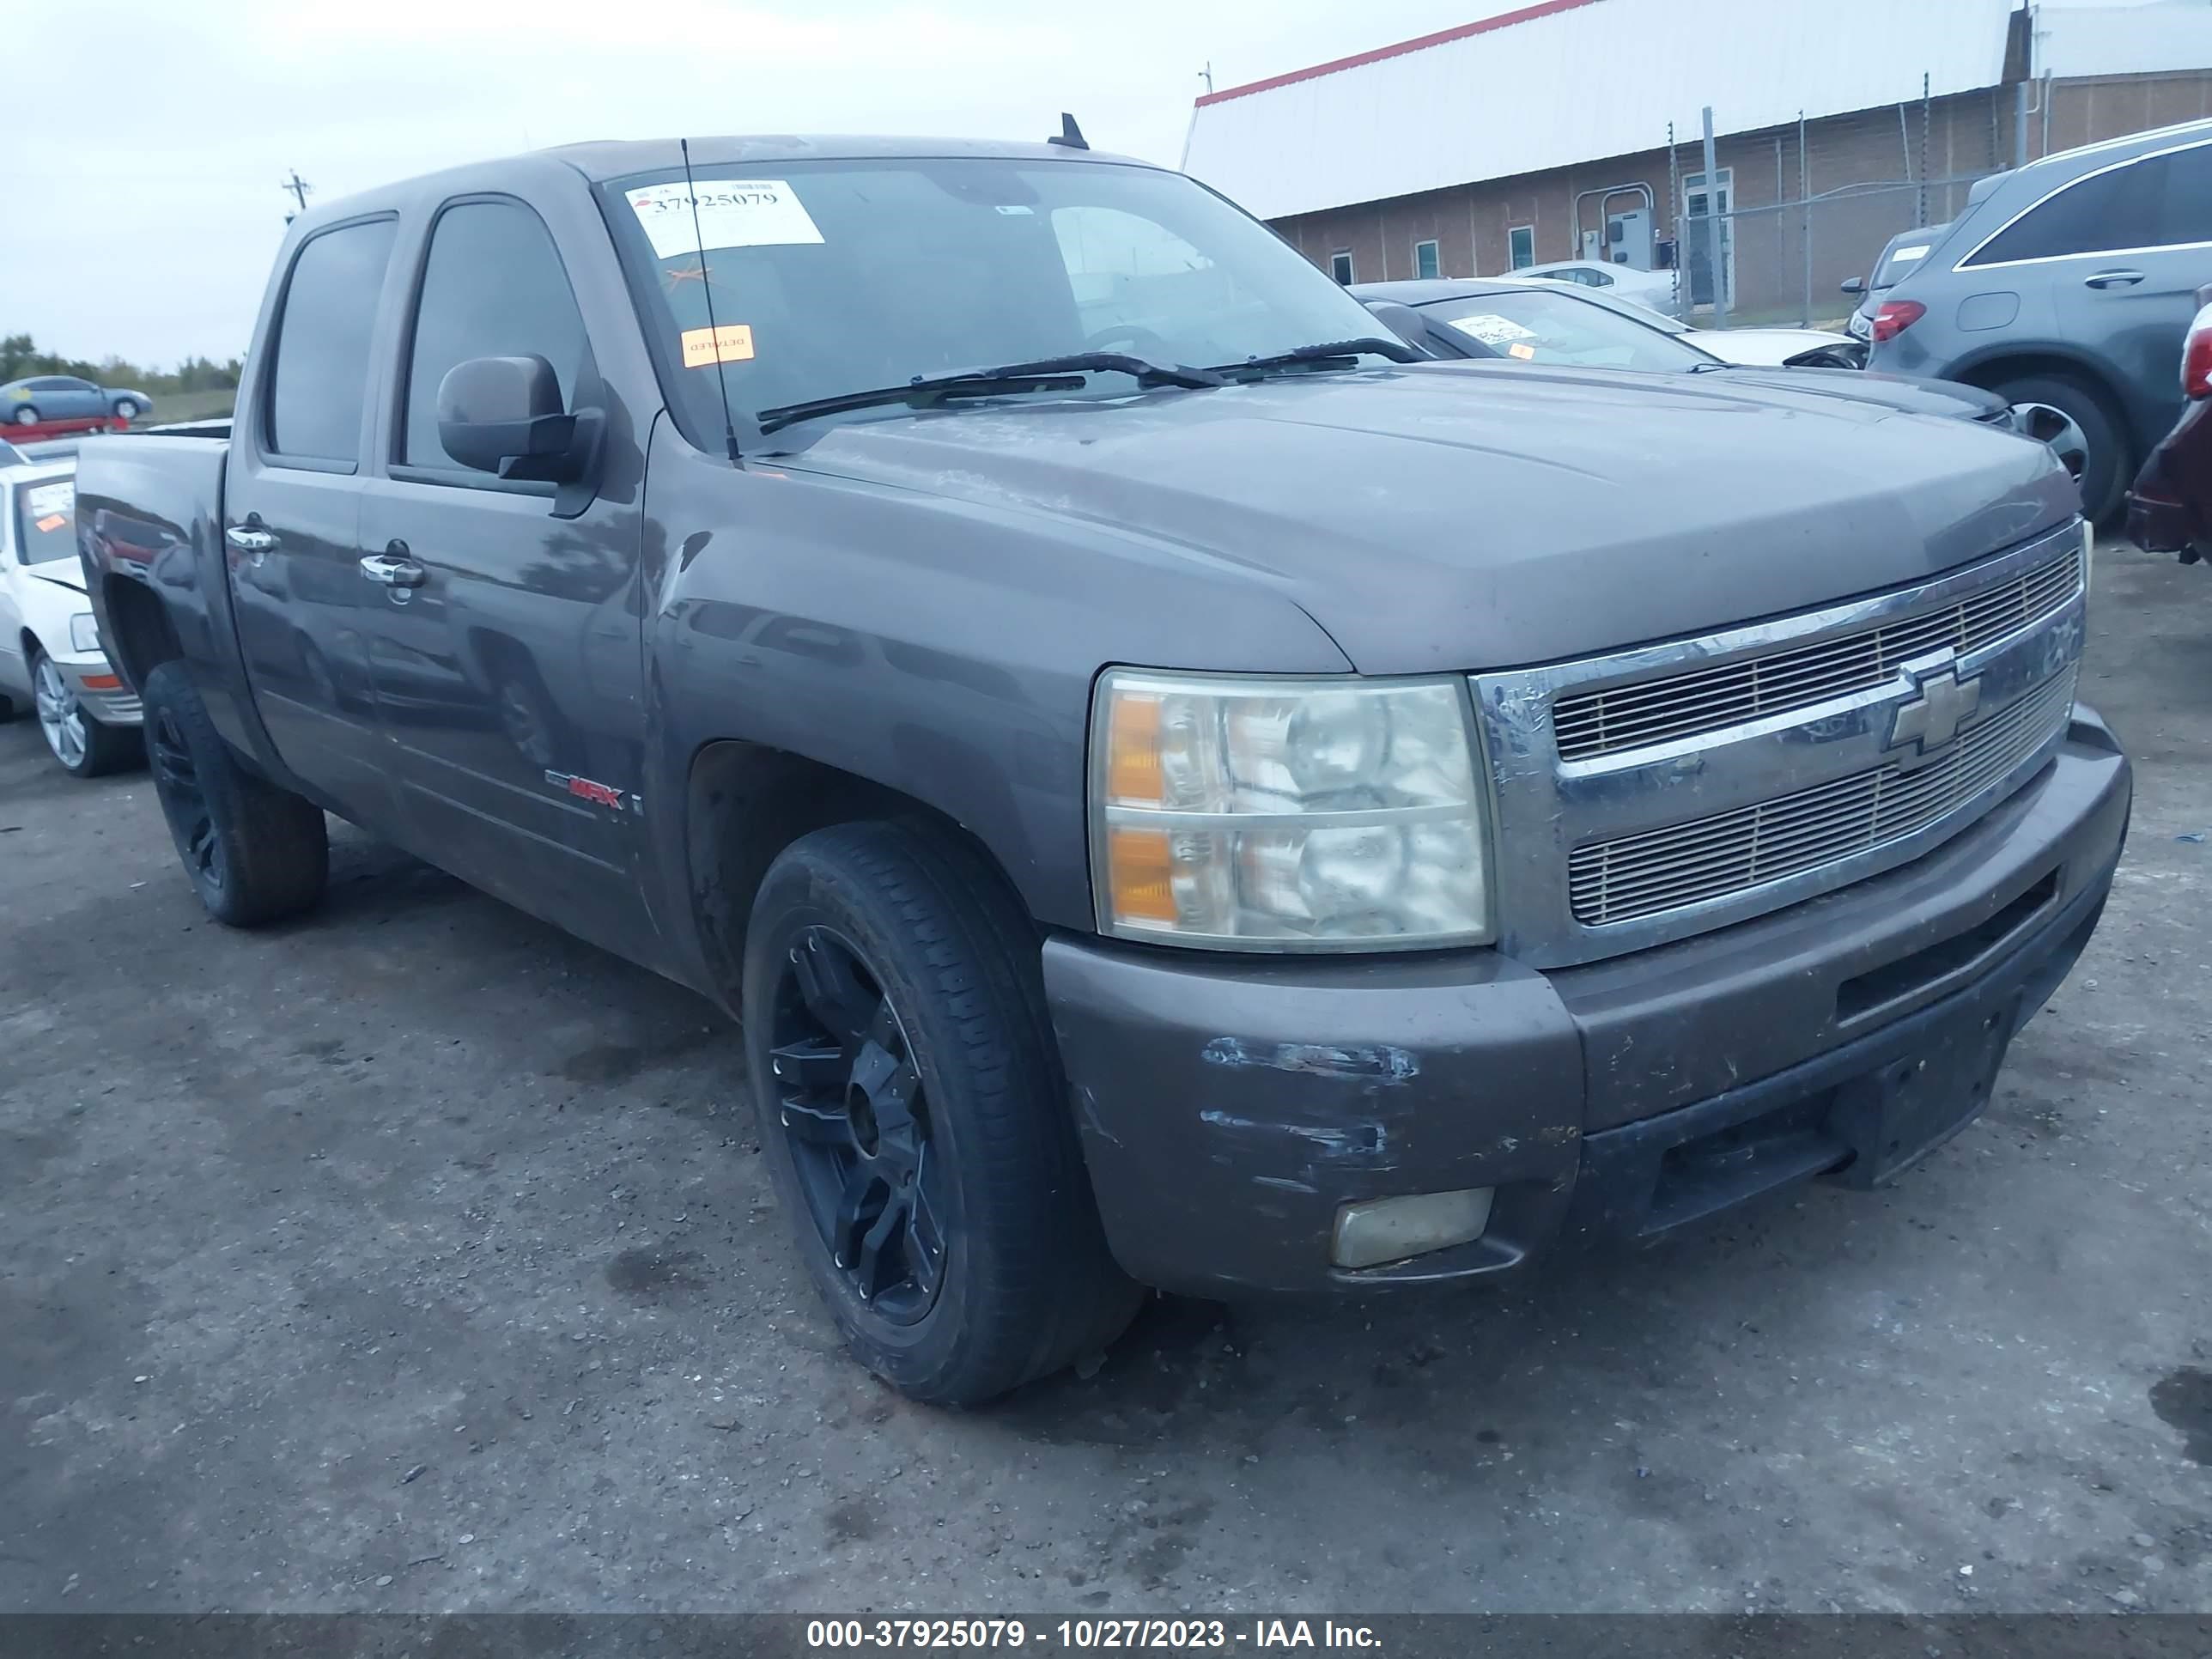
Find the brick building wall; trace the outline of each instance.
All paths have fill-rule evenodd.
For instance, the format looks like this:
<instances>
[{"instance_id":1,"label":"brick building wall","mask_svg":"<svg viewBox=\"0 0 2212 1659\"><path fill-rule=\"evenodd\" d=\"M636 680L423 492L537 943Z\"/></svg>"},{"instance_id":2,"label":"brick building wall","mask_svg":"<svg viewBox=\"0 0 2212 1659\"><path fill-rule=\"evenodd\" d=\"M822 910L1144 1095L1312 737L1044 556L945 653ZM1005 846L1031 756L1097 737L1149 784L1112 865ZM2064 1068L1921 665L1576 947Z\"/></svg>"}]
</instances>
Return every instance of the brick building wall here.
<instances>
[{"instance_id":1,"label":"brick building wall","mask_svg":"<svg viewBox=\"0 0 2212 1659\"><path fill-rule=\"evenodd\" d=\"M1805 125L1802 181L1799 130L1796 125L1719 138L1717 161L1733 183L1733 307L1746 318L1795 316L1804 306L1809 228L1812 314L1832 319L1850 307L1837 290L1844 278L1863 275L1887 238L1915 224L1948 220L1964 207L1966 182L2014 161L2016 93L2009 84L1931 100L1924 121L1919 103L1824 118ZM1668 155L1663 146L1644 153L1273 221L1275 228L1323 270L1340 250L1351 252L1357 281L1401 280L1416 276L1416 245L1435 240L1444 276L1503 274L1510 269L1510 229L1533 227L1535 263L1583 258L1575 215L1578 194L1612 186L1645 185L1653 197L1656 235L1676 236L1680 204L1669 200ZM2053 150L2212 114L2212 72L2194 72L2054 82L2051 89L2047 149ZM1684 179L1704 170L1699 135L1678 133L1675 172ZM2045 118L2039 110L2029 118L2029 156L2045 154ZM1778 209L1848 186L1880 183L1892 187ZM1599 199L1583 201L1580 229L1602 229Z\"/></svg>"}]
</instances>

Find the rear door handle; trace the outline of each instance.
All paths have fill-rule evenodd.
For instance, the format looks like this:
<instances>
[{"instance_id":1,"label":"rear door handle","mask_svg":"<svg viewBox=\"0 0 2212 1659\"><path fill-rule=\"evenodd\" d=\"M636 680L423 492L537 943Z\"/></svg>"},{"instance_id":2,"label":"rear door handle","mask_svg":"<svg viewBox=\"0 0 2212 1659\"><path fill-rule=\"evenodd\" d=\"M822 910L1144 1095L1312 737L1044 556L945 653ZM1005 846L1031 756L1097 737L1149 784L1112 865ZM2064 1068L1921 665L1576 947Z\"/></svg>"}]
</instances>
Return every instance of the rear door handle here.
<instances>
[{"instance_id":1,"label":"rear door handle","mask_svg":"<svg viewBox=\"0 0 2212 1659\"><path fill-rule=\"evenodd\" d=\"M225 532L225 539L231 547L240 551L256 555L266 554L276 546L278 539L275 534L249 524L228 527Z\"/></svg>"},{"instance_id":2,"label":"rear door handle","mask_svg":"<svg viewBox=\"0 0 2212 1659\"><path fill-rule=\"evenodd\" d=\"M2084 285L2091 289L2100 290L2135 285L2145 280L2145 272L2131 270L2112 270L2096 273L2084 278Z\"/></svg>"},{"instance_id":3,"label":"rear door handle","mask_svg":"<svg viewBox=\"0 0 2212 1659\"><path fill-rule=\"evenodd\" d=\"M365 556L359 560L361 571L367 579L387 586L406 588L419 587L427 581L428 573L425 568L409 556L404 543L393 542L385 554Z\"/></svg>"}]
</instances>

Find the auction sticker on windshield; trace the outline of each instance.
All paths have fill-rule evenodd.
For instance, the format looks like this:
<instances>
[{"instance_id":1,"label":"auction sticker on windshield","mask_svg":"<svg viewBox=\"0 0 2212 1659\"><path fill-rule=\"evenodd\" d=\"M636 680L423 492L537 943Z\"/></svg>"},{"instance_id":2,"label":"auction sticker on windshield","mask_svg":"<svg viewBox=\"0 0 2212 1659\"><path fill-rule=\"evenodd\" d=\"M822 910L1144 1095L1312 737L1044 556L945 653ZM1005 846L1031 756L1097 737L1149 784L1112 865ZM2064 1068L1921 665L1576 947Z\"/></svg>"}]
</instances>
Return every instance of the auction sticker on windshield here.
<instances>
[{"instance_id":1,"label":"auction sticker on windshield","mask_svg":"<svg viewBox=\"0 0 2212 1659\"><path fill-rule=\"evenodd\" d=\"M679 337L683 363L686 368L709 367L720 363L750 361L756 356L750 325L740 324L685 330Z\"/></svg>"},{"instance_id":2,"label":"auction sticker on windshield","mask_svg":"<svg viewBox=\"0 0 2212 1659\"><path fill-rule=\"evenodd\" d=\"M1480 313L1450 319L1452 326L1487 345L1498 348L1514 341L1523 341L1537 338L1536 332L1504 317L1492 313Z\"/></svg>"},{"instance_id":3,"label":"auction sticker on windshield","mask_svg":"<svg viewBox=\"0 0 2212 1659\"><path fill-rule=\"evenodd\" d=\"M42 532L60 526L75 510L75 486L73 481L65 480L28 487L24 493L27 515Z\"/></svg>"},{"instance_id":4,"label":"auction sticker on windshield","mask_svg":"<svg viewBox=\"0 0 2212 1659\"><path fill-rule=\"evenodd\" d=\"M786 181L772 179L717 180L699 181L696 194L696 216L695 228L693 192L681 181L633 188L625 194L645 231L658 258L665 259L702 247L710 249L823 243L823 238L797 195Z\"/></svg>"}]
</instances>

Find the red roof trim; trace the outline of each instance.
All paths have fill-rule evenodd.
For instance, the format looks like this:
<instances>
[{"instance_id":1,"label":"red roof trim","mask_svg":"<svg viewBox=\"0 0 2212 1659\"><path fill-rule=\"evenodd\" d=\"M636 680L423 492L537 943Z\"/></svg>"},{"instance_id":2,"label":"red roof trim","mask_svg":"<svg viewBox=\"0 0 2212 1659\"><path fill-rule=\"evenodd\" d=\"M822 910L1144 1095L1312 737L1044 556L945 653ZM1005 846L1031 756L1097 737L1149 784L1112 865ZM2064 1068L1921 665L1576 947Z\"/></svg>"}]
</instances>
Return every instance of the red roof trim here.
<instances>
[{"instance_id":1,"label":"red roof trim","mask_svg":"<svg viewBox=\"0 0 2212 1659\"><path fill-rule=\"evenodd\" d=\"M1195 102L1200 107L1259 93L1578 9L1597 0L1542 0L1538 3L1468 24L1243 85L1200 95Z\"/></svg>"}]
</instances>

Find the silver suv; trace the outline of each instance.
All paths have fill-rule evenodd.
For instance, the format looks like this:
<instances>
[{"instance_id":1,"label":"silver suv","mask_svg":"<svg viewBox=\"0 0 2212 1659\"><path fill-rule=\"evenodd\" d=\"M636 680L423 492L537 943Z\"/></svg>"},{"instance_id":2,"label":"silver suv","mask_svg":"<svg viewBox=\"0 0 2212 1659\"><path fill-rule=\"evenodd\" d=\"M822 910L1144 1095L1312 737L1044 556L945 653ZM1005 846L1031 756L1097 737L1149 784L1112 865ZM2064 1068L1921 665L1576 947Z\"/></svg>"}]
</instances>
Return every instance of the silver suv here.
<instances>
[{"instance_id":1,"label":"silver suv","mask_svg":"<svg viewBox=\"0 0 2212 1659\"><path fill-rule=\"evenodd\" d=\"M2179 360L2199 287L2212 282L2212 121L2200 121L2063 152L1977 184L1966 209L1917 268L1888 291L1873 316L1870 369L1969 382L1996 391L2014 406L2021 428L2049 441L2078 476L2086 513L2094 520L2114 512L2138 461L2172 425L2179 410Z\"/></svg>"}]
</instances>

